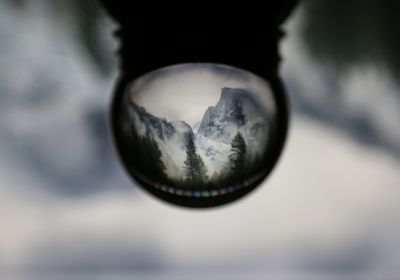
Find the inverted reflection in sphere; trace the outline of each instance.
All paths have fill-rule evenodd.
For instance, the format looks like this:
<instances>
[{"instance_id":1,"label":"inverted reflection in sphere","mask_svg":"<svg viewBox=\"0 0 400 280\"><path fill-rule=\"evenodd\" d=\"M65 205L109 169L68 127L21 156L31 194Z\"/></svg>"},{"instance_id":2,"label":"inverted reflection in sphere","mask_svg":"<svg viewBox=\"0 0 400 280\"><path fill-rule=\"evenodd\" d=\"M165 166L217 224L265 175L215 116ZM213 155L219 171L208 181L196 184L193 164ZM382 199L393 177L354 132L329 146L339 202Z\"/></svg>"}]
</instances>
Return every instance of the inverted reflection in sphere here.
<instances>
[{"instance_id":1,"label":"inverted reflection in sphere","mask_svg":"<svg viewBox=\"0 0 400 280\"><path fill-rule=\"evenodd\" d=\"M117 148L128 172L146 189L161 198L180 205L193 206L212 206L222 204L242 196L260 182L270 171L271 156L276 154L275 148L277 140L277 129L279 125L278 108L275 95L267 81L247 71L225 65L197 63L170 66L153 71L131 81L125 83L115 97L113 111L113 126Z\"/></svg>"}]
</instances>

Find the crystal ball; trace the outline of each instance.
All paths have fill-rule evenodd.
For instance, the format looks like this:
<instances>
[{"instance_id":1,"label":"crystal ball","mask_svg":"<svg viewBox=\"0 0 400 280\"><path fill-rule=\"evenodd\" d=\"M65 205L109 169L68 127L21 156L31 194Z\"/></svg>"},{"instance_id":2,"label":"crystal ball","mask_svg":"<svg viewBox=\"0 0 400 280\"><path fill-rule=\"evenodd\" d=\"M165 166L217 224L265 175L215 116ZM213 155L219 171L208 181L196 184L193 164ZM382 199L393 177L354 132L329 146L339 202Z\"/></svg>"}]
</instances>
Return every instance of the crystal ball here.
<instances>
[{"instance_id":1,"label":"crystal ball","mask_svg":"<svg viewBox=\"0 0 400 280\"><path fill-rule=\"evenodd\" d=\"M287 124L287 113L285 96L279 81L268 80L249 71L227 65L207 63L188 63L164 67L131 79L122 79L113 100L112 111L112 129L114 142L120 158L128 174L143 188L160 199L177 205L191 207L208 207L222 205L244 196L258 186L270 172L278 159L286 136Z\"/></svg>"}]
</instances>

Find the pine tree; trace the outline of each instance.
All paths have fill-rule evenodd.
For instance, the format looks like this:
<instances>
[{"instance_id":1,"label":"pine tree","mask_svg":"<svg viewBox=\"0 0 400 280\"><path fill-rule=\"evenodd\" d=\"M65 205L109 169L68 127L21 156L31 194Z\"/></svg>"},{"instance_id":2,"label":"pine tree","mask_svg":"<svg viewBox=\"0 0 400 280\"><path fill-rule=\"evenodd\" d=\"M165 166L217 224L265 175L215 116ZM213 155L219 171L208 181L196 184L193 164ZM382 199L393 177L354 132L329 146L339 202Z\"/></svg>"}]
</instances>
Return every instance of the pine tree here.
<instances>
[{"instance_id":1,"label":"pine tree","mask_svg":"<svg viewBox=\"0 0 400 280\"><path fill-rule=\"evenodd\" d=\"M239 132L238 132L231 142L231 153L229 156L229 162L230 172L235 175L238 175L242 173L245 166L246 148L246 144L244 139L241 133Z\"/></svg>"},{"instance_id":2,"label":"pine tree","mask_svg":"<svg viewBox=\"0 0 400 280\"><path fill-rule=\"evenodd\" d=\"M188 183L202 185L207 180L206 169L205 165L201 157L197 154L195 145L194 141L194 137L192 133L186 133L186 159L184 162L185 166L186 180Z\"/></svg>"},{"instance_id":3,"label":"pine tree","mask_svg":"<svg viewBox=\"0 0 400 280\"><path fill-rule=\"evenodd\" d=\"M142 154L143 166L146 170L145 169L145 173L147 173L153 177L158 177L159 181L165 179L165 167L162 160L162 153L157 143L153 137L149 129L147 129L146 134L141 140L140 145L141 152Z\"/></svg>"}]
</instances>

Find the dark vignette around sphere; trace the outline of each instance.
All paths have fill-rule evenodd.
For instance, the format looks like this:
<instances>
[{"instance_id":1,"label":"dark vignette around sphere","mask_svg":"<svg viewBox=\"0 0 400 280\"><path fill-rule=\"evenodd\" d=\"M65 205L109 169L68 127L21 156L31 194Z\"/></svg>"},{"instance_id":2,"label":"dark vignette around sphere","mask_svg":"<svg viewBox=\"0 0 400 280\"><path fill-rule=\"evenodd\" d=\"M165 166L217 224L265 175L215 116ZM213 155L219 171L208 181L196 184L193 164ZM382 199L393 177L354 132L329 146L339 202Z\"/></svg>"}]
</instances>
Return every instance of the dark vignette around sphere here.
<instances>
[{"instance_id":1,"label":"dark vignette around sphere","mask_svg":"<svg viewBox=\"0 0 400 280\"><path fill-rule=\"evenodd\" d=\"M111 113L111 125L115 146L127 172L141 186L147 191L159 198L165 201L182 206L198 208L210 207L222 205L233 201L245 195L253 190L266 178L273 168L277 161L281 153L286 137L288 125L288 111L286 97L282 84L279 78L275 76L266 79L270 87L276 107L276 111L273 126L275 127L269 133L268 137L269 141L265 152L266 156L258 164L257 168L243 177L236 178L236 181L229 181L229 178L219 181L221 184L209 186L195 187L200 185L198 184L191 186L178 185L173 182L166 180L164 176L158 172L152 172L154 168L143 167L146 163L145 157L138 155L138 150L132 150L132 145L127 141L126 132L122 129L121 122L121 115L126 102L127 88L136 80L146 76L150 73L146 73L138 78L126 76L120 79L112 104ZM136 107L144 114L144 118L152 118L153 116L140 106ZM151 159L154 148L145 147L145 154ZM147 141L145 146L155 146L155 141ZM149 133L143 133L140 137L145 138ZM190 145L190 141L186 141L186 148ZM154 160L152 162L157 165L158 161ZM161 70L155 70L149 74L160 71ZM229 68L231 66L220 66ZM156 153L156 157L161 155Z\"/></svg>"}]
</instances>

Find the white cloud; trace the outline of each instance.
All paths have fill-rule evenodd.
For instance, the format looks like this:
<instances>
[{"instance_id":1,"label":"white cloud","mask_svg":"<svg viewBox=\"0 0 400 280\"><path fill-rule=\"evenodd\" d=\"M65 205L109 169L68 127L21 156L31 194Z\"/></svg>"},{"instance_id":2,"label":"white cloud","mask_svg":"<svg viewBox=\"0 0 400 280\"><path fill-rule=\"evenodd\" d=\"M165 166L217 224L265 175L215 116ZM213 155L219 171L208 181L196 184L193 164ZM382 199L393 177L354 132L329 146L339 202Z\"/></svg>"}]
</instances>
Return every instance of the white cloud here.
<instances>
[{"instance_id":1,"label":"white cloud","mask_svg":"<svg viewBox=\"0 0 400 280\"><path fill-rule=\"evenodd\" d=\"M302 259L313 254L329 262L332 255L351 255L355 247L373 247L373 252L367 270L380 274L391 273L397 276L399 272L400 249L399 206L400 161L385 153L356 143L351 139L317 122L302 118L295 114L289 140L282 158L272 175L260 188L245 198L225 207L199 211L177 208L163 203L142 192L117 188L127 177L118 172L118 179L99 182L90 176L87 185L103 184L109 191L73 199L52 194L47 190L58 187L32 171L23 164L30 156L21 152L13 141L9 142L8 131L0 126L0 268L13 267L18 269L39 263L51 265L51 257L67 262L82 258L101 263L108 257L110 248L120 248L127 244L127 250L140 251L142 241L145 248L159 254L168 267L191 265L195 267L217 265L242 269L256 267L261 270L269 264L288 270L298 267ZM69 163L63 162L61 158L55 160L55 165L60 164L60 170L82 169L84 173L93 159L93 154L85 150L91 139L87 137L76 113L92 102L100 102L97 93L104 85L97 80L82 74L72 64L81 62L81 58L77 56L64 66L62 59L54 58L57 66L62 66L55 75L59 77L73 77L81 83L65 83L65 93L77 91L83 92L62 100L54 107L48 107L45 112L26 114L22 111L15 129L30 131L29 121L36 121L39 125L36 139L44 140L43 147L52 139L51 135L41 136L56 131L60 134L55 136L61 148L67 145L77 153L69 158ZM32 24L32 20L41 21L44 15L26 17L21 23L19 17L12 18L6 9L0 9L0 31L5 33L12 26L28 32L15 41L7 37L14 47L35 38L41 42L15 52L26 55L27 64L11 65L9 72L1 71L12 84L8 88L15 88L24 96L24 89L36 81L26 84L10 79L17 76L27 83L36 69L22 67L34 64L43 57L49 57L54 41L53 33L43 27L48 23ZM306 60L306 66L298 68L311 90L322 90L324 85L319 88L310 87L316 80L308 80ZM53 244L58 249L37 261L38 252L47 250ZM59 120L46 120L44 116L51 118L61 117L61 128L56 130ZM114 251L111 256L133 256L129 253L119 254ZM93 84L87 87L82 85L87 78ZM348 90L361 88L359 81ZM87 157L89 164L82 164L80 160ZM92 250L92 254L81 253L83 249ZM52 153L57 151L56 144L52 149ZM7 100L3 95L1 105ZM63 131L71 135L65 138ZM8 27L4 22L12 22ZM8 45L2 41L1 47Z\"/></svg>"},{"instance_id":2,"label":"white cloud","mask_svg":"<svg viewBox=\"0 0 400 280\"><path fill-rule=\"evenodd\" d=\"M124 191L112 191L79 201L75 201L38 196L29 198L22 193L10 194L9 185L2 184L2 197L7 197L8 203L2 205L1 227L8 230L0 232L3 257L17 265L28 265L35 260L34 253L38 246L50 242L69 243L78 237L90 236L93 242L107 243L122 239L126 244L154 241L156 251L163 252L163 258L171 267L190 265L218 265L227 266L236 264L242 267L273 265L280 265L287 269L293 268L305 256L315 251L324 256L329 256L332 251L346 252L356 242L380 242L373 239L379 228L386 227L386 221L381 217L399 218L398 198L400 194L398 188L400 163L385 155L358 145L340 134L303 119L299 119L293 123L293 130L283 157L274 173L259 189L247 197L228 206L209 210L186 210L164 204L141 193L139 195ZM276 261L267 261L271 254L277 256ZM400 250L394 245L387 254ZM86 246L81 242L77 242L75 246ZM394 235L392 243L398 241ZM79 252L71 249L70 253Z\"/></svg>"},{"instance_id":3,"label":"white cloud","mask_svg":"<svg viewBox=\"0 0 400 280\"><path fill-rule=\"evenodd\" d=\"M247 72L242 72L232 71L232 73L226 70L231 68L226 65L226 69L218 70L207 64L188 64L172 66L161 70L159 75L152 75L156 78L149 78L145 76L129 85L131 96L137 104L145 108L150 113L159 117L164 117L171 121L182 120L187 122L192 125L200 121L204 113L209 106L213 106L219 101L222 87L231 87L246 88L250 90L260 98L265 104L272 114L275 112L274 100L268 84L260 78ZM243 75L240 80L240 75Z\"/></svg>"}]
</instances>

